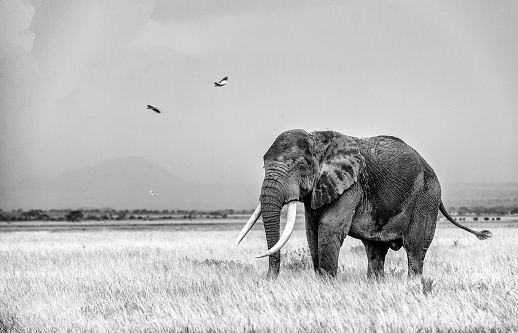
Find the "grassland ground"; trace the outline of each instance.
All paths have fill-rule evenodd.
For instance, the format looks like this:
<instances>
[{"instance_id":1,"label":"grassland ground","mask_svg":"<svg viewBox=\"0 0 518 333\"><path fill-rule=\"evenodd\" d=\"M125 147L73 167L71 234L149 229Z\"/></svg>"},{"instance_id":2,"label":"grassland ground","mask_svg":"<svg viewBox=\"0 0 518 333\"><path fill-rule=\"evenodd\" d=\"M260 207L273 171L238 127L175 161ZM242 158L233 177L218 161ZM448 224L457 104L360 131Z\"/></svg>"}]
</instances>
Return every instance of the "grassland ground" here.
<instances>
[{"instance_id":1,"label":"grassland ground","mask_svg":"<svg viewBox=\"0 0 518 333\"><path fill-rule=\"evenodd\" d=\"M426 259L423 279L408 279L405 250L389 251L386 263L386 278L380 281L366 280L366 256L361 242L347 237L342 248L338 276L332 280L313 274L303 228L298 228L282 252L281 276L275 281L266 280L267 260L252 258L266 247L264 233L257 225L238 248L233 245L238 229L216 230L212 228L193 230L164 229L131 231L105 230L49 232L39 231L0 233L0 332L65 332L69 331L118 332L298 332L306 331L349 332L518 332L518 229L492 225L493 238L483 241L464 231L440 224Z\"/></svg>"}]
</instances>

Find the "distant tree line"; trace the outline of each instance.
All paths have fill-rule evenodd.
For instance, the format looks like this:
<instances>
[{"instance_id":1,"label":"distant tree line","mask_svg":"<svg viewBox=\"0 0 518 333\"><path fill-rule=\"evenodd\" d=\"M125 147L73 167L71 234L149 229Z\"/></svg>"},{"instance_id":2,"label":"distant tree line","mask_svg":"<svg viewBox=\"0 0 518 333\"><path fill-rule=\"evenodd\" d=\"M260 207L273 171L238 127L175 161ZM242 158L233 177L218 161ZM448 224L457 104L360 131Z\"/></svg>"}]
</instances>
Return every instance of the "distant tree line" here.
<instances>
[{"instance_id":1,"label":"distant tree line","mask_svg":"<svg viewBox=\"0 0 518 333\"><path fill-rule=\"evenodd\" d=\"M490 207L479 206L471 207L462 206L457 208L452 206L447 208L448 212L451 214L464 216L465 215L473 215L477 216L484 215L501 215L514 214L518 214L518 206L506 207L502 206Z\"/></svg>"},{"instance_id":2,"label":"distant tree line","mask_svg":"<svg viewBox=\"0 0 518 333\"><path fill-rule=\"evenodd\" d=\"M72 222L85 221L124 220L148 220L171 219L187 219L191 220L199 218L236 218L240 215L248 215L253 213L255 209L243 210L226 209L206 211L174 209L170 210L165 209L161 210L155 209L135 209L131 210L127 209L121 210L117 210L109 208L89 208L87 209L74 209L27 210L17 209L6 213L0 208L0 221L68 221Z\"/></svg>"},{"instance_id":3,"label":"distant tree line","mask_svg":"<svg viewBox=\"0 0 518 333\"><path fill-rule=\"evenodd\" d=\"M226 209L205 211L176 209L165 209L161 210L155 209L130 209L117 210L110 208L86 208L84 209L69 209L29 210L17 209L9 212L5 212L0 208L0 221L68 221L72 222L85 221L129 220L154 220L177 219L187 219L191 220L205 218L221 219L224 218L236 218L240 215L251 215L255 209L243 210ZM497 216L512 214L518 214L518 206L507 207L503 206L490 207L480 206L468 207L464 206L458 207L450 206L446 208L450 214L456 216L486 216L490 215Z\"/></svg>"}]
</instances>

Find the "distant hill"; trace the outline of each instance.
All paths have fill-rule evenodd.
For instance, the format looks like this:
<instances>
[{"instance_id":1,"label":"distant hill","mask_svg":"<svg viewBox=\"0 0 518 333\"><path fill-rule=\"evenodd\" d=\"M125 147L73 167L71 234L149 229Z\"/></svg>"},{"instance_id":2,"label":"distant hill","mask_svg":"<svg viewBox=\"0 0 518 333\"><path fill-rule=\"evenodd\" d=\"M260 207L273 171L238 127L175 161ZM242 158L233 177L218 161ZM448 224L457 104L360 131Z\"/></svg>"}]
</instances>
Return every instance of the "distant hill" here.
<instances>
[{"instance_id":1,"label":"distant hill","mask_svg":"<svg viewBox=\"0 0 518 333\"><path fill-rule=\"evenodd\" d=\"M491 207L501 206L508 207L518 206L518 183L445 183L441 185L443 195L442 195L444 204L448 207L453 206L458 208L464 206L469 208L478 206Z\"/></svg>"},{"instance_id":2,"label":"distant hill","mask_svg":"<svg viewBox=\"0 0 518 333\"><path fill-rule=\"evenodd\" d=\"M16 183L0 187L0 208L7 210L20 208L29 209L54 209L89 207L111 207L115 209L187 209L206 210L229 209L251 209L257 206L261 184L253 185L246 184L238 185L221 184L217 185L202 185L183 180L155 162L140 157L127 157L112 160L95 165L57 174L29 178ZM447 207L469 207L482 206L491 207L502 206L507 207L518 206L518 183L442 183L443 201ZM150 195L150 189L155 195Z\"/></svg>"},{"instance_id":3,"label":"distant hill","mask_svg":"<svg viewBox=\"0 0 518 333\"><path fill-rule=\"evenodd\" d=\"M115 159L92 166L57 174L29 178L19 182L5 186L0 189L0 207L7 210L19 208L41 209L91 207L112 207L118 209L136 209L140 208L157 209L252 209L258 204L259 190L258 186L246 185L205 185L195 184L181 179L158 164L144 158L132 157ZM154 191L154 195L150 195L150 191Z\"/></svg>"}]
</instances>

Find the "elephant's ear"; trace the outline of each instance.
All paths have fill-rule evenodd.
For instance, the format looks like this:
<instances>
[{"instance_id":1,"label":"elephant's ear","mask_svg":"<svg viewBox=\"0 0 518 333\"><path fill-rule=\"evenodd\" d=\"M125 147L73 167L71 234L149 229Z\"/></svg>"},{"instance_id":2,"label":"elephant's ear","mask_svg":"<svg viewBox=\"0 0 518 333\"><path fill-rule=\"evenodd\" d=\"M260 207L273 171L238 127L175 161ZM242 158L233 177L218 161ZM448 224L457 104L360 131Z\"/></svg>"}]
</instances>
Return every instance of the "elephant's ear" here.
<instances>
[{"instance_id":1,"label":"elephant's ear","mask_svg":"<svg viewBox=\"0 0 518 333\"><path fill-rule=\"evenodd\" d=\"M311 208L315 209L327 204L334 200L357 181L360 165L363 158L360 154L358 145L353 138L344 135L340 135L331 141L324 153L319 174L316 179L312 194Z\"/></svg>"}]
</instances>

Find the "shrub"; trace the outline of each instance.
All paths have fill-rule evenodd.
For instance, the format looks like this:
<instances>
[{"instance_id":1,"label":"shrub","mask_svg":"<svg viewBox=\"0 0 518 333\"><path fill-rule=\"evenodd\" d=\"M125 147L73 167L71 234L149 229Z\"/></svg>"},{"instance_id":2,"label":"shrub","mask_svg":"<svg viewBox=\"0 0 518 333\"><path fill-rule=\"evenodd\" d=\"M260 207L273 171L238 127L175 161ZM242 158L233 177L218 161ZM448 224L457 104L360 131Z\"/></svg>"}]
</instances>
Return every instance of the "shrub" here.
<instances>
[{"instance_id":1,"label":"shrub","mask_svg":"<svg viewBox=\"0 0 518 333\"><path fill-rule=\"evenodd\" d=\"M311 269L313 268L312 262L309 250L308 248L301 248L291 251L288 250L282 257L281 262L286 269L297 271Z\"/></svg>"},{"instance_id":2,"label":"shrub","mask_svg":"<svg viewBox=\"0 0 518 333\"><path fill-rule=\"evenodd\" d=\"M432 278L428 278L422 277L421 279L422 291L424 295L428 295L428 294L432 293L433 289L435 285L434 281Z\"/></svg>"}]
</instances>

